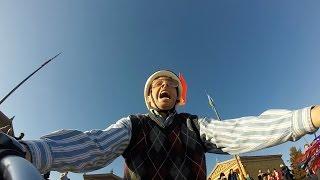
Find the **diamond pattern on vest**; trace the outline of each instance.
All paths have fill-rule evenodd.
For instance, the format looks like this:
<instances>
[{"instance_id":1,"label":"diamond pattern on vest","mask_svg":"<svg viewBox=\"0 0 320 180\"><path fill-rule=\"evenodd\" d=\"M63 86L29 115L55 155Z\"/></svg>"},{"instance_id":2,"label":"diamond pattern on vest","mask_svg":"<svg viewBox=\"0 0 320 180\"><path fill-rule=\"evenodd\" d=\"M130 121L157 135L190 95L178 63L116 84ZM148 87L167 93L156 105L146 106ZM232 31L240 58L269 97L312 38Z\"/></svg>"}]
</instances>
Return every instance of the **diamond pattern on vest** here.
<instances>
[{"instance_id":1,"label":"diamond pattern on vest","mask_svg":"<svg viewBox=\"0 0 320 180\"><path fill-rule=\"evenodd\" d=\"M167 128L162 128L155 123L152 119L147 116L139 116L131 117L132 125L132 136L129 147L128 147L123 155L126 161L125 174L124 179L206 179L205 155L204 155L205 151L198 135L192 129L188 128L186 124L187 119L182 116L177 115L172 123Z\"/></svg>"},{"instance_id":2,"label":"diamond pattern on vest","mask_svg":"<svg viewBox=\"0 0 320 180\"><path fill-rule=\"evenodd\" d=\"M153 149L157 151L155 152L160 152L161 148L165 148L164 145L163 145L166 138L164 134L162 133L161 132L155 125L150 132L149 135L149 139L152 143L153 142L149 150L149 151Z\"/></svg>"}]
</instances>

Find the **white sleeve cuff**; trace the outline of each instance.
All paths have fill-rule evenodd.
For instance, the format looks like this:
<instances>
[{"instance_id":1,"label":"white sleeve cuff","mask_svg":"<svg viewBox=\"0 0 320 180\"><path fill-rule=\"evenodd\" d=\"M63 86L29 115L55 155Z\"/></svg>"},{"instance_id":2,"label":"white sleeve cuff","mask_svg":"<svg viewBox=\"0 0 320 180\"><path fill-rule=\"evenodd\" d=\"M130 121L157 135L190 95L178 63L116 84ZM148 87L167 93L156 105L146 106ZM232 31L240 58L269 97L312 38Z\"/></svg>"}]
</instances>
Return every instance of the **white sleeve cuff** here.
<instances>
[{"instance_id":1,"label":"white sleeve cuff","mask_svg":"<svg viewBox=\"0 0 320 180\"><path fill-rule=\"evenodd\" d=\"M48 144L42 140L35 140L31 141L23 141L28 147L30 151L30 153L32 157L32 162L35 167L42 173L46 173L48 171L52 164L52 157L50 148Z\"/></svg>"},{"instance_id":2,"label":"white sleeve cuff","mask_svg":"<svg viewBox=\"0 0 320 180\"><path fill-rule=\"evenodd\" d=\"M294 141L298 139L302 136L309 133L313 133L318 129L312 124L311 117L311 108L312 106L301 109L293 111L292 131L293 129L293 139Z\"/></svg>"}]
</instances>

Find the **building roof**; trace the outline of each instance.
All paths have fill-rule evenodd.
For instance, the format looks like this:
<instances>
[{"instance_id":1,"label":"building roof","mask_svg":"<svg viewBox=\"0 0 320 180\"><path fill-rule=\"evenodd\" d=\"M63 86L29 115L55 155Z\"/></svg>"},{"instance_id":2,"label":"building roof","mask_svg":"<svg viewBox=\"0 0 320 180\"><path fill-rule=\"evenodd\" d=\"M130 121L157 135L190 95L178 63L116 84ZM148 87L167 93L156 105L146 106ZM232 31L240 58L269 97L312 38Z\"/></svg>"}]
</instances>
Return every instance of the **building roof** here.
<instances>
[{"instance_id":1,"label":"building roof","mask_svg":"<svg viewBox=\"0 0 320 180\"><path fill-rule=\"evenodd\" d=\"M112 179L119 180L123 178L120 178L120 177L116 175L111 172L112 173L97 174L86 174L86 172L83 176L85 180L98 179L96 180L100 179L98 180L103 179Z\"/></svg>"},{"instance_id":2,"label":"building roof","mask_svg":"<svg viewBox=\"0 0 320 180\"><path fill-rule=\"evenodd\" d=\"M243 163L245 163L249 161L261 161L261 159L268 159L277 158L281 158L282 156L281 154L277 154L275 155L271 155L255 156L239 156L240 159L239 160ZM235 156L233 156L233 158L228 160L216 163L215 167L213 169L209 175L213 174L213 172L219 168L219 167L230 163L234 163L235 160L236 162Z\"/></svg>"}]
</instances>

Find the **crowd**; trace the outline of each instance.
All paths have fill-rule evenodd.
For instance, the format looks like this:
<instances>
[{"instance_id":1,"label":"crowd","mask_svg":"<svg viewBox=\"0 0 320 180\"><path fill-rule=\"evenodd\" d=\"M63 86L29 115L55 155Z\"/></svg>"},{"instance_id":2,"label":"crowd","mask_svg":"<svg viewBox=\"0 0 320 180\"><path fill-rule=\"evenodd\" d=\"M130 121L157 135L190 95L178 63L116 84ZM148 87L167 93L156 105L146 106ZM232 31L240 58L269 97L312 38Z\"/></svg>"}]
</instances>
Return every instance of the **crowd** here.
<instances>
[{"instance_id":1,"label":"crowd","mask_svg":"<svg viewBox=\"0 0 320 180\"><path fill-rule=\"evenodd\" d=\"M286 166L282 164L280 164L280 169L278 169L274 168L272 172L269 168L267 171L268 172L262 172L260 169L258 175L258 180L293 180L293 176L289 168Z\"/></svg>"},{"instance_id":2,"label":"crowd","mask_svg":"<svg viewBox=\"0 0 320 180\"><path fill-rule=\"evenodd\" d=\"M239 179L238 174L234 171L232 170L234 169L230 169L228 176L226 176L223 172L221 173L220 174L219 180L238 180Z\"/></svg>"},{"instance_id":3,"label":"crowd","mask_svg":"<svg viewBox=\"0 0 320 180\"><path fill-rule=\"evenodd\" d=\"M293 176L289 168L286 166L282 164L281 164L279 169L274 168L272 171L269 168L266 173L261 170L260 169L257 178L259 180L293 180ZM227 176L222 172L220 175L219 180L238 180L240 179L238 173L237 173L231 169L230 170ZM253 180L255 179L248 174L245 176L246 180Z\"/></svg>"}]
</instances>

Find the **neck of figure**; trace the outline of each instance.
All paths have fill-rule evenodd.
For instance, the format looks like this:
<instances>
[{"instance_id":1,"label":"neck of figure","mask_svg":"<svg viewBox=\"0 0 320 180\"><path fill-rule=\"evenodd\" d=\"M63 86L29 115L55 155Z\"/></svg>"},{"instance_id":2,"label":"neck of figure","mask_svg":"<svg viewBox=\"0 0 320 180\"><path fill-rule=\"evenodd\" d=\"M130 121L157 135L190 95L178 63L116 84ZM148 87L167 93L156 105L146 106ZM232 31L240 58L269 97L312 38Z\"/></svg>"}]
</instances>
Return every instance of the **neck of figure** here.
<instances>
[{"instance_id":1,"label":"neck of figure","mask_svg":"<svg viewBox=\"0 0 320 180\"><path fill-rule=\"evenodd\" d=\"M152 104L151 105L152 109L156 110L159 115L161 115L162 118L165 119L173 112L175 112L175 105L172 109L168 110L161 110L156 103L153 97L154 96L151 96L152 100Z\"/></svg>"},{"instance_id":2,"label":"neck of figure","mask_svg":"<svg viewBox=\"0 0 320 180\"><path fill-rule=\"evenodd\" d=\"M170 112L171 111L161 111L161 110L157 112L165 119L169 116Z\"/></svg>"},{"instance_id":3,"label":"neck of figure","mask_svg":"<svg viewBox=\"0 0 320 180\"><path fill-rule=\"evenodd\" d=\"M173 108L170 110L161 110L157 108L158 109L154 108L153 110L152 108L152 111L156 111L152 113L157 114L161 116L164 121L168 116L176 111L175 108Z\"/></svg>"}]
</instances>

